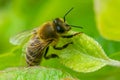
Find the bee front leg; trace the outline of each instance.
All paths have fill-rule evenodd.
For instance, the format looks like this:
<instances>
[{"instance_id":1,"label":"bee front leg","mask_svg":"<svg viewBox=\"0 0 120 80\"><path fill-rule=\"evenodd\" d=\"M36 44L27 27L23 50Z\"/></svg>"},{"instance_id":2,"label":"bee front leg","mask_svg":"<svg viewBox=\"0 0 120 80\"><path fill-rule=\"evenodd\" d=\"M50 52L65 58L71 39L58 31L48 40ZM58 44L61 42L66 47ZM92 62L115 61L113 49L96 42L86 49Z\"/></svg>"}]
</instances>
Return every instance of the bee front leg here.
<instances>
[{"instance_id":1,"label":"bee front leg","mask_svg":"<svg viewBox=\"0 0 120 80\"><path fill-rule=\"evenodd\" d=\"M72 38L72 37L82 33L84 32L79 32L71 35L66 35L60 36L63 38Z\"/></svg>"},{"instance_id":2,"label":"bee front leg","mask_svg":"<svg viewBox=\"0 0 120 80\"><path fill-rule=\"evenodd\" d=\"M58 58L58 55L54 54L51 54L47 56L47 53L49 49L49 46L48 46L45 52L44 57L46 59L54 58Z\"/></svg>"},{"instance_id":3,"label":"bee front leg","mask_svg":"<svg viewBox=\"0 0 120 80\"><path fill-rule=\"evenodd\" d=\"M70 42L66 44L61 47L59 47L53 46L53 48L57 50L61 50L65 48L70 44L73 44L73 42Z\"/></svg>"}]
</instances>

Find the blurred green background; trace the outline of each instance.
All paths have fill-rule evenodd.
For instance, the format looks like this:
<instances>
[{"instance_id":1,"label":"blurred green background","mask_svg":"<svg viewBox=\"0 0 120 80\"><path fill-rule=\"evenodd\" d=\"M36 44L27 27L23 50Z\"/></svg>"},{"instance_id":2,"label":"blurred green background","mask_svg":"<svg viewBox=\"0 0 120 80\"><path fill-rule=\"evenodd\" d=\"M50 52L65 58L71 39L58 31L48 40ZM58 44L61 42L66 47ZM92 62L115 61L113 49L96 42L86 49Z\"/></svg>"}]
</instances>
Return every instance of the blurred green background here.
<instances>
[{"instance_id":1,"label":"blurred green background","mask_svg":"<svg viewBox=\"0 0 120 80\"><path fill-rule=\"evenodd\" d=\"M68 23L71 24L82 26L84 28L82 31L88 35L92 37L98 41L102 46L108 56L120 54L120 47L119 49L120 44L119 40L115 40L111 38L108 38L108 39L103 36L100 35L100 30L101 29L97 28L99 23L100 24L98 19L97 16L100 16L96 13L95 15L94 6L94 1L92 0L0 0L0 46L1 44L0 50L0 54L9 53L15 46L9 43L9 38L14 35L20 32L25 30L29 30L39 26L45 22L51 20L52 20L57 17L63 17L66 12L71 8L74 7L74 9L66 18ZM107 67L106 67L101 70L97 72L93 73L84 74L82 73L81 72L79 76L79 73L73 72L73 74L83 80L118 80L119 76L116 75L119 73L117 70L120 70L119 68ZM80 32L82 30L78 29L73 28L74 31ZM120 60L120 55L112 58L114 58ZM101 27L104 28L104 32L103 33L109 29L107 28ZM105 5L104 2L104 0L101 0L101 2L101 3ZM115 32L113 32L112 29L110 33L109 31L109 35L111 34ZM110 72L109 69L113 69L113 72ZM109 75L113 75L115 77L109 77ZM113 19L109 18L112 16L108 16L110 21L111 20ZM107 22L107 24L109 24L110 25L112 23ZM104 74L103 76L103 74L106 70L106 75ZM110 0L114 2L117 0ZM120 8L120 6L115 6L118 8ZM119 28L119 26L118 29L115 30L118 32ZM103 17L103 21L105 16L101 16ZM100 1L100 0L94 0L96 1ZM97 79L101 77L103 78L99 79ZM110 12L108 10L108 12L106 14ZM56 67L58 67L57 65L56 63ZM115 37L119 37L119 34L118 36ZM116 4L112 5L113 6Z\"/></svg>"}]
</instances>

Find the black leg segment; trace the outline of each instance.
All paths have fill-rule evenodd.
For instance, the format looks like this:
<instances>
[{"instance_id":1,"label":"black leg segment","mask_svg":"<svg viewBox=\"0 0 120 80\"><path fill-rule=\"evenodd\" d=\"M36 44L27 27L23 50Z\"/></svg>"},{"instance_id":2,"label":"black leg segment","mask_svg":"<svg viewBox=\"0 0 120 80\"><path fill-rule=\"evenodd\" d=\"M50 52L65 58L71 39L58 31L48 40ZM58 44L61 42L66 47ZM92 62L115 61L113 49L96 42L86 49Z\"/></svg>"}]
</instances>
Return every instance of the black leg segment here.
<instances>
[{"instance_id":1,"label":"black leg segment","mask_svg":"<svg viewBox=\"0 0 120 80\"><path fill-rule=\"evenodd\" d=\"M73 42L70 42L66 44L61 47L59 47L53 46L53 48L57 50L61 50L65 48L70 44L73 44Z\"/></svg>"},{"instance_id":2,"label":"black leg segment","mask_svg":"<svg viewBox=\"0 0 120 80\"><path fill-rule=\"evenodd\" d=\"M72 38L72 37L82 33L84 32L79 32L71 35L65 35L61 37L63 38Z\"/></svg>"},{"instance_id":3,"label":"black leg segment","mask_svg":"<svg viewBox=\"0 0 120 80\"><path fill-rule=\"evenodd\" d=\"M54 54L51 54L47 56L47 53L49 49L49 45L46 49L46 50L44 54L44 58L47 59L54 58L58 58L58 55Z\"/></svg>"}]
</instances>

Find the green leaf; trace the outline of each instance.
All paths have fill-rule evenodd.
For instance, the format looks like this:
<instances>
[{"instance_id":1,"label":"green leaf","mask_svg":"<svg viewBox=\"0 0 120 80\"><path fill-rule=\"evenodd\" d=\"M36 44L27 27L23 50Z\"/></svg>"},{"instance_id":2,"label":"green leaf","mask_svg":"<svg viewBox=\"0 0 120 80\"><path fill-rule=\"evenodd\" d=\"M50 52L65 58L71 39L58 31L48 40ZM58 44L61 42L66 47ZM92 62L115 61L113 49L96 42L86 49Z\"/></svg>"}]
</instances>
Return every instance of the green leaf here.
<instances>
[{"instance_id":1,"label":"green leaf","mask_svg":"<svg viewBox=\"0 0 120 80\"><path fill-rule=\"evenodd\" d=\"M119 52L113 53L110 55L110 58L117 59L115 60L120 60L120 50Z\"/></svg>"},{"instance_id":2,"label":"green leaf","mask_svg":"<svg viewBox=\"0 0 120 80\"><path fill-rule=\"evenodd\" d=\"M0 71L0 80L79 80L72 77L72 76L65 72L63 72L59 70L49 68L41 67L26 67L28 68L24 67L19 67L21 68L10 68L3 71Z\"/></svg>"},{"instance_id":3,"label":"green leaf","mask_svg":"<svg viewBox=\"0 0 120 80\"><path fill-rule=\"evenodd\" d=\"M22 51L22 48L19 46L18 46L14 48L10 51L6 53L0 54L0 64L1 62L0 66L0 70L2 70L6 68L13 67L21 66L25 66L26 62L25 64L25 56L22 55L24 55ZM4 64L3 65L3 63L4 63Z\"/></svg>"},{"instance_id":4,"label":"green leaf","mask_svg":"<svg viewBox=\"0 0 120 80\"><path fill-rule=\"evenodd\" d=\"M119 32L120 28L120 24L119 20L120 18L119 13L120 15L120 10L117 10L120 8L119 4L120 6L120 1L118 0L94 0L94 3L95 7L94 5L96 16L97 26L102 36L107 39L111 40L120 41L120 36L119 36L120 34L120 30Z\"/></svg>"},{"instance_id":5,"label":"green leaf","mask_svg":"<svg viewBox=\"0 0 120 80\"><path fill-rule=\"evenodd\" d=\"M107 56L102 48L98 43L98 42L83 33L82 34L75 36L74 37L69 39L65 39L61 38L60 41L59 41L57 46L61 46L64 45L64 44L72 41L74 43L72 44L71 44L66 48L62 50L55 50L51 47L50 47L48 55L52 53L54 53L58 54L60 62L66 66L78 72L92 72L98 70L107 65L118 66L120 66L120 62L115 60L113 60L108 57ZM17 49L18 50L11 51L13 52L6 55L4 53L3 56L0 56L2 59L0 61L1 63L5 63L3 64L5 65L1 64L0 67L2 69L9 67L16 66L20 66L20 57L22 53L22 52ZM71 32L68 34L72 34L76 32ZM8 60L9 57L9 62ZM24 63L23 65L25 65ZM25 60L24 61L25 63Z\"/></svg>"},{"instance_id":6,"label":"green leaf","mask_svg":"<svg viewBox=\"0 0 120 80\"><path fill-rule=\"evenodd\" d=\"M97 71L90 73L83 74L85 73L81 74L83 73L79 74L79 78L82 80L119 80L120 78L120 74L119 76L120 72L120 67L106 66L101 69ZM118 60L120 60L119 55L120 57L120 52L117 52L112 54L111 53L110 58L112 58Z\"/></svg>"},{"instance_id":7,"label":"green leaf","mask_svg":"<svg viewBox=\"0 0 120 80\"><path fill-rule=\"evenodd\" d=\"M102 48L99 43L90 37L86 35L83 32L82 34L72 37L74 38L68 39L61 39L60 42L57 43L61 43L57 45L60 46L61 46L68 42L74 41L72 42L75 43L68 46L68 47L62 50L52 50L52 47L50 52L55 53L57 53L58 54L60 58L59 58L61 63L70 68L76 71L81 72L92 72L97 70L105 66L105 65L120 66L120 62L118 61L113 60L108 57L107 56ZM74 33L73 31L72 33Z\"/></svg>"}]
</instances>

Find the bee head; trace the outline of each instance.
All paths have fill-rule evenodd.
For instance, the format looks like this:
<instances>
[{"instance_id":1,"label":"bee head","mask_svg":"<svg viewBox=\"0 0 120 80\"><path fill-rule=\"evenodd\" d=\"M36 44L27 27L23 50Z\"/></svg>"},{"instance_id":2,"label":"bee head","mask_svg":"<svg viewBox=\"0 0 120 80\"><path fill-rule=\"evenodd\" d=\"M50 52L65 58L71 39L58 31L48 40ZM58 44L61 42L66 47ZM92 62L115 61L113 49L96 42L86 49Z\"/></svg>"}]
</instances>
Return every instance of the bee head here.
<instances>
[{"instance_id":1,"label":"bee head","mask_svg":"<svg viewBox=\"0 0 120 80\"><path fill-rule=\"evenodd\" d=\"M72 26L73 27L80 28L83 28L79 26L70 25L66 23L66 17L73 9L72 7L63 17L63 19L59 18L54 19L53 22L55 26L55 30L59 33L64 33L70 30Z\"/></svg>"},{"instance_id":2,"label":"bee head","mask_svg":"<svg viewBox=\"0 0 120 80\"><path fill-rule=\"evenodd\" d=\"M64 20L60 18L57 18L53 20L53 24L55 25L55 29L57 32L58 33L64 33L70 30L71 28L68 24L64 22Z\"/></svg>"}]
</instances>

